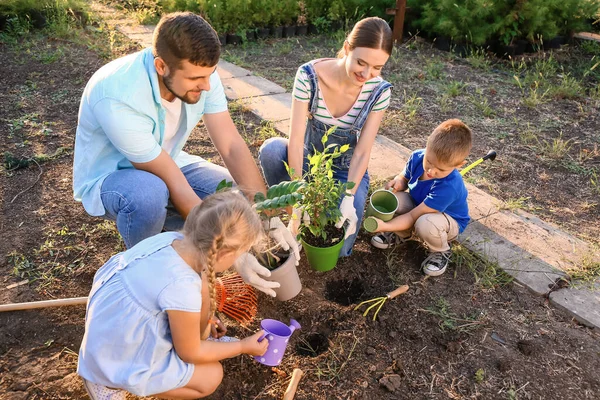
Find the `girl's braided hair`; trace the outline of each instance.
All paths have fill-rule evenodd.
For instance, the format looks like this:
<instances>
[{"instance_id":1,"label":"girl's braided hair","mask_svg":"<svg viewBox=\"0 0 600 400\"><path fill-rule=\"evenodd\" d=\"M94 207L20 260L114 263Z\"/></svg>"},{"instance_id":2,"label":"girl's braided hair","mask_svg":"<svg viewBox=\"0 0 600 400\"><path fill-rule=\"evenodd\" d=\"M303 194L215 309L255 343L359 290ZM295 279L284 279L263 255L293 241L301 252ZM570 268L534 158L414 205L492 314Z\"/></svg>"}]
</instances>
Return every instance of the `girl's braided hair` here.
<instances>
[{"instance_id":1,"label":"girl's braided hair","mask_svg":"<svg viewBox=\"0 0 600 400\"><path fill-rule=\"evenodd\" d=\"M210 294L210 318L216 311L215 264L220 250L237 252L249 250L253 246L261 242L264 233L262 227L260 218L246 198L238 192L232 191L227 191L214 194L204 199L202 203L191 211L187 217L183 229L183 235L194 244L201 254L200 265L206 266L208 283Z\"/></svg>"}]
</instances>

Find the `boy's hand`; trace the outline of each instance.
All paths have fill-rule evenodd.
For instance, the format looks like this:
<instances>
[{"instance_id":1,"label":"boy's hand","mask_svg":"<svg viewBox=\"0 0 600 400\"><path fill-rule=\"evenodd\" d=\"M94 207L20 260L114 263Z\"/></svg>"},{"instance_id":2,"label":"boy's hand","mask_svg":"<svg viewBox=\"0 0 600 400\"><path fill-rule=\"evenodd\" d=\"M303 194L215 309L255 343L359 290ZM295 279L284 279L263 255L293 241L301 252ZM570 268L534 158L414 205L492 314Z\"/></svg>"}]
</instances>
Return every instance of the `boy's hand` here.
<instances>
[{"instance_id":1,"label":"boy's hand","mask_svg":"<svg viewBox=\"0 0 600 400\"><path fill-rule=\"evenodd\" d=\"M260 338L265 335L264 329L246 338L241 341L242 347L242 352L249 355L254 356L260 356L264 355L268 348L269 343L267 339L263 338L259 343Z\"/></svg>"},{"instance_id":2,"label":"boy's hand","mask_svg":"<svg viewBox=\"0 0 600 400\"><path fill-rule=\"evenodd\" d=\"M392 190L393 192L397 192L405 190L404 185L404 180L402 179L398 179L398 177L395 178L386 183L385 188L387 190Z\"/></svg>"},{"instance_id":3,"label":"boy's hand","mask_svg":"<svg viewBox=\"0 0 600 400\"><path fill-rule=\"evenodd\" d=\"M374 219L375 219L377 223L377 227L372 233L386 232L389 230L386 230L387 226L387 223L375 217L370 217Z\"/></svg>"}]
</instances>

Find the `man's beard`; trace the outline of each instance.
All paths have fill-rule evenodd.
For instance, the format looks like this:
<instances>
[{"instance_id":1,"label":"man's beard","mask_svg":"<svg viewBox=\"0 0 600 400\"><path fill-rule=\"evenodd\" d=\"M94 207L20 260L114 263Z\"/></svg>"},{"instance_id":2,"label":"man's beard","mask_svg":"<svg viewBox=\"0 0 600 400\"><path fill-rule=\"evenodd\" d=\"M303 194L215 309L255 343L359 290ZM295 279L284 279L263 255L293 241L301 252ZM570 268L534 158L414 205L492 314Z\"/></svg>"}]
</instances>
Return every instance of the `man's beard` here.
<instances>
[{"instance_id":1,"label":"man's beard","mask_svg":"<svg viewBox=\"0 0 600 400\"><path fill-rule=\"evenodd\" d=\"M187 92L182 96L177 94L172 88L172 78L169 76L163 76L163 82L165 86L169 91L171 93L176 97L185 103L190 104L195 104L199 101L201 96L200 97L199 95L197 99L192 99Z\"/></svg>"}]
</instances>

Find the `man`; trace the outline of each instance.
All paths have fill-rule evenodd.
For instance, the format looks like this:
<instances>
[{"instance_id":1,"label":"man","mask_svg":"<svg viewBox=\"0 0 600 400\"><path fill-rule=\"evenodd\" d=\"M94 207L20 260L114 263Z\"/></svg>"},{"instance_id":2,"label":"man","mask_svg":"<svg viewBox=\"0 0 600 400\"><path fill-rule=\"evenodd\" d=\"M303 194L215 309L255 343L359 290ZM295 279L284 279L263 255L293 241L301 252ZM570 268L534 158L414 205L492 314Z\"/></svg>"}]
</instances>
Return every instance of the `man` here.
<instances>
[{"instance_id":1,"label":"man","mask_svg":"<svg viewBox=\"0 0 600 400\"><path fill-rule=\"evenodd\" d=\"M177 13L164 16L156 27L151 48L114 60L97 71L88 82L82 97L76 134L73 176L74 198L82 203L88 214L114 220L126 246L130 248L140 241L162 231L167 217L167 207L171 206L184 219L193 207L201 203L203 197L215 192L218 183L224 179L235 182L250 199L257 191L266 192L264 182L247 146L239 134L228 112L225 94L216 67L220 54L220 44L216 32L204 19L192 13ZM221 155L227 168L215 165L197 156L189 155L182 150L192 130L201 118L204 122L213 143ZM252 255L244 255L236 267L243 279L271 296L279 284L265 281L257 275L269 276L270 272L259 264ZM269 232L283 248L298 252L298 245L279 219L271 218Z\"/></svg>"}]
</instances>

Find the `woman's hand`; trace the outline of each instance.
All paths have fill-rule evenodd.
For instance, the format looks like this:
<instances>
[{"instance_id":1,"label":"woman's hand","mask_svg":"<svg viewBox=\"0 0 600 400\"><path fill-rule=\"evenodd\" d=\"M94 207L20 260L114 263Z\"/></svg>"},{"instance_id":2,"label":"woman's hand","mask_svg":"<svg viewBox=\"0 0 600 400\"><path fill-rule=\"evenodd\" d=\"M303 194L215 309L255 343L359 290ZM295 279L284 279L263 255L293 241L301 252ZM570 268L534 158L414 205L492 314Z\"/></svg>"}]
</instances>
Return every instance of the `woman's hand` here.
<instances>
[{"instance_id":1,"label":"woman's hand","mask_svg":"<svg viewBox=\"0 0 600 400\"><path fill-rule=\"evenodd\" d=\"M260 331L246 338L241 341L242 347L242 352L249 355L254 356L261 356L265 354L268 348L269 343L267 339L263 337L265 333L264 330L260 330ZM262 340L260 342L259 339L263 336Z\"/></svg>"}]
</instances>

